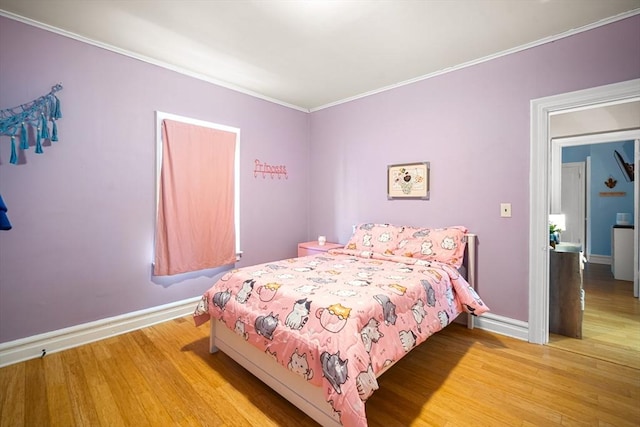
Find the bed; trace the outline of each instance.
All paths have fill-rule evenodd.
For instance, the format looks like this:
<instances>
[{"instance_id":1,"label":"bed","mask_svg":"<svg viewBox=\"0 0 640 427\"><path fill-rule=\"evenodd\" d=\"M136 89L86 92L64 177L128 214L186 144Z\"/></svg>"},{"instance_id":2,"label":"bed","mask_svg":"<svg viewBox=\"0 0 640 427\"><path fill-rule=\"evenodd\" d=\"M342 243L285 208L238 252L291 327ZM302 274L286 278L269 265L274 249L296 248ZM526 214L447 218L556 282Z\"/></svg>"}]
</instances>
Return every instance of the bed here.
<instances>
[{"instance_id":1,"label":"bed","mask_svg":"<svg viewBox=\"0 0 640 427\"><path fill-rule=\"evenodd\" d=\"M228 355L323 426L366 426L365 401L378 387L377 378L412 349L449 324L464 312L468 313L468 326L473 328L473 317L489 310L475 291L476 236L468 233L466 227L426 228L367 223L358 225L346 246L320 254L271 262L229 271L205 292L194 313L196 326L211 321L210 352L221 351Z\"/></svg>"}]
</instances>

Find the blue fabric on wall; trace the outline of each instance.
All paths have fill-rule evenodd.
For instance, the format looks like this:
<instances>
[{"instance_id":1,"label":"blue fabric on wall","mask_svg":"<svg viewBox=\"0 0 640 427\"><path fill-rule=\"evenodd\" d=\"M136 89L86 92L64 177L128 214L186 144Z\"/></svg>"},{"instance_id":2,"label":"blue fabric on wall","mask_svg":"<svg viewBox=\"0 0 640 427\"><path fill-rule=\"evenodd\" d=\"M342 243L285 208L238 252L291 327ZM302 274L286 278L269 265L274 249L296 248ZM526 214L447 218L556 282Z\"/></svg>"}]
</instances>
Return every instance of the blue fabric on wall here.
<instances>
[{"instance_id":1,"label":"blue fabric on wall","mask_svg":"<svg viewBox=\"0 0 640 427\"><path fill-rule=\"evenodd\" d=\"M10 222L6 213L8 209L7 208L3 200L1 194L0 196L0 230L10 230L12 227Z\"/></svg>"}]
</instances>

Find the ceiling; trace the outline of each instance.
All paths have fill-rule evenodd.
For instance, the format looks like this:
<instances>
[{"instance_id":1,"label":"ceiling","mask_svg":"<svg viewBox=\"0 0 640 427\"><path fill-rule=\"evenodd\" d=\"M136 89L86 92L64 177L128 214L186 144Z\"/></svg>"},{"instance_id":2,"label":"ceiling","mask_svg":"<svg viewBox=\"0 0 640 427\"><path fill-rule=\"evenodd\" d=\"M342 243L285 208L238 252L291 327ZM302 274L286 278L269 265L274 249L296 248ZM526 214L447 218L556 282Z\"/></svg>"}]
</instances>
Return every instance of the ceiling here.
<instances>
[{"instance_id":1,"label":"ceiling","mask_svg":"<svg viewBox=\"0 0 640 427\"><path fill-rule=\"evenodd\" d=\"M426 0L422 1L316 0L209 1L204 0L0 0L0 14L43 27L240 91L306 111L311 111L474 63L503 54L523 49L589 28L640 13L640 0Z\"/></svg>"}]
</instances>

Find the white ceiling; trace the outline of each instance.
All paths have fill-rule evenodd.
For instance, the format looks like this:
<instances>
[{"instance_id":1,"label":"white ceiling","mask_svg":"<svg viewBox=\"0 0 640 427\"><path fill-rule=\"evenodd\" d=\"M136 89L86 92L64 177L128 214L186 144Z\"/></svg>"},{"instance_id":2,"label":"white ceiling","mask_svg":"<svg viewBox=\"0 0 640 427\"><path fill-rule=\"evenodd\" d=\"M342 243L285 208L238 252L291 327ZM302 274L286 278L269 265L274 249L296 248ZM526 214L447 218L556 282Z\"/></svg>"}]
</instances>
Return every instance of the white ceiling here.
<instances>
[{"instance_id":1,"label":"white ceiling","mask_svg":"<svg viewBox=\"0 0 640 427\"><path fill-rule=\"evenodd\" d=\"M87 41L232 88L304 110L312 110L474 63L498 55L528 47L585 29L639 13L640 0L426 0L422 1L318 0L259 1L167 0L0 0L0 13Z\"/></svg>"}]
</instances>

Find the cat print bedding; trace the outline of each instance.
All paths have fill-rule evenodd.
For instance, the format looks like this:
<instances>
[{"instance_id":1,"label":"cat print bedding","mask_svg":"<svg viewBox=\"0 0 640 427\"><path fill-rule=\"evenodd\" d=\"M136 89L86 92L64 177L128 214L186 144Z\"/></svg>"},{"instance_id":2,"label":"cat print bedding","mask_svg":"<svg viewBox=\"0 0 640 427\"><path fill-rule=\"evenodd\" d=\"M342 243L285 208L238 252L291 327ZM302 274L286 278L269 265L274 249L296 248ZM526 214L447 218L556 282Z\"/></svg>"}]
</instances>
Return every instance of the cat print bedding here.
<instances>
[{"instance_id":1,"label":"cat print bedding","mask_svg":"<svg viewBox=\"0 0 640 427\"><path fill-rule=\"evenodd\" d=\"M443 328L464 311L479 315L489 310L477 294L459 273L455 265L413 256L362 250L348 246L344 249L333 250L329 253L262 264L228 272L205 293L194 314L195 324L200 325L213 317L220 320L244 339L310 383L323 388L324 394L334 410L334 418L344 426L367 426L364 401L378 388L376 375L436 332Z\"/></svg>"}]
</instances>

